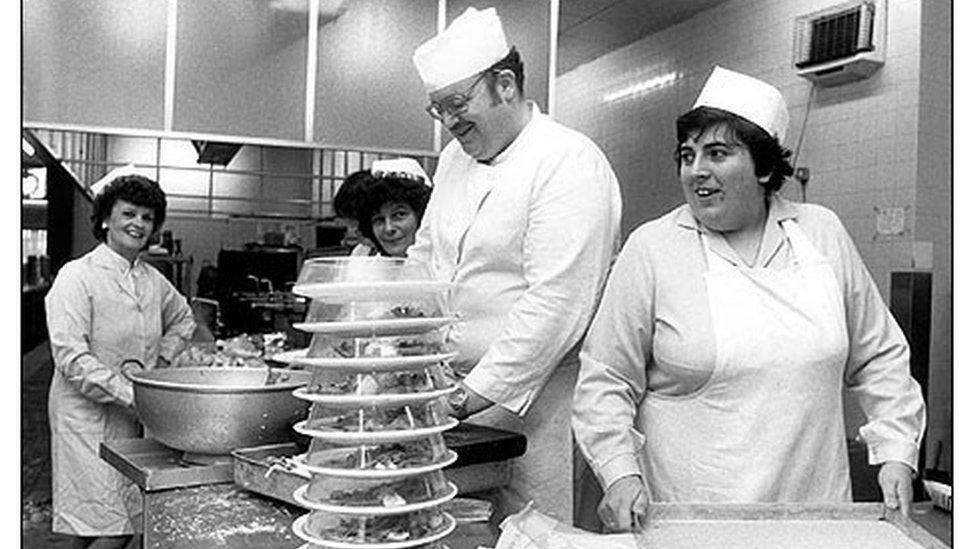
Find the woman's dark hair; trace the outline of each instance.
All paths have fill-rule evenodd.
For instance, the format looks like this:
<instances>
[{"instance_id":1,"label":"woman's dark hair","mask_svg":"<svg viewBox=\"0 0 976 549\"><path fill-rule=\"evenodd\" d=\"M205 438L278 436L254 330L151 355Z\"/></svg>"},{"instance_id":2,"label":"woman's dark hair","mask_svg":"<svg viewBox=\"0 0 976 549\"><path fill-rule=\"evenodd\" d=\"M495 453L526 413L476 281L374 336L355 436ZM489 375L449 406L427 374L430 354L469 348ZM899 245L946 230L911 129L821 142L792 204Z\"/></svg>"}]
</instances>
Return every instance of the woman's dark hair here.
<instances>
[{"instance_id":1,"label":"woman's dark hair","mask_svg":"<svg viewBox=\"0 0 976 549\"><path fill-rule=\"evenodd\" d=\"M364 190L368 182L373 179L370 170L360 170L348 175L343 181L333 198L333 209L336 216L347 219L357 219L364 199Z\"/></svg>"},{"instance_id":2,"label":"woman's dark hair","mask_svg":"<svg viewBox=\"0 0 976 549\"><path fill-rule=\"evenodd\" d=\"M524 93L524 66L519 53L513 45L508 54L503 58L494 64L488 69L491 86L489 86L493 99L497 99L494 89L494 84L497 80L498 73L503 70L510 70L514 73L517 91L521 97Z\"/></svg>"},{"instance_id":3,"label":"woman's dark hair","mask_svg":"<svg viewBox=\"0 0 976 549\"><path fill-rule=\"evenodd\" d=\"M360 206L357 218L360 233L370 239L376 249L386 256L385 251L379 243L372 228L372 218L386 203L405 203L412 209L417 218L418 224L424 215L431 192L431 188L423 181L417 178L390 175L374 177L364 185L363 200Z\"/></svg>"},{"instance_id":4,"label":"woman's dark hair","mask_svg":"<svg viewBox=\"0 0 976 549\"><path fill-rule=\"evenodd\" d=\"M134 174L120 176L110 181L104 189L94 198L93 211L91 216L92 228L92 233L97 240L104 242L106 237L107 229L103 227L103 222L110 217L112 209L117 201L122 200L138 206L152 209L154 213L153 230L154 235L164 223L167 204L165 194L156 182L143 176Z\"/></svg>"},{"instance_id":5,"label":"woman's dark hair","mask_svg":"<svg viewBox=\"0 0 976 549\"><path fill-rule=\"evenodd\" d=\"M680 170L680 159L678 155L681 145L690 138L697 138L707 129L716 126L725 126L730 132L733 139L745 145L749 151L755 166L755 176L760 177L769 175L769 180L765 183L761 183L767 196L779 190L785 182L786 177L792 176L794 171L788 160L791 152L780 144L778 140L757 125L735 114L723 110L710 107L698 107L680 116L676 122L677 145L675 158Z\"/></svg>"}]
</instances>

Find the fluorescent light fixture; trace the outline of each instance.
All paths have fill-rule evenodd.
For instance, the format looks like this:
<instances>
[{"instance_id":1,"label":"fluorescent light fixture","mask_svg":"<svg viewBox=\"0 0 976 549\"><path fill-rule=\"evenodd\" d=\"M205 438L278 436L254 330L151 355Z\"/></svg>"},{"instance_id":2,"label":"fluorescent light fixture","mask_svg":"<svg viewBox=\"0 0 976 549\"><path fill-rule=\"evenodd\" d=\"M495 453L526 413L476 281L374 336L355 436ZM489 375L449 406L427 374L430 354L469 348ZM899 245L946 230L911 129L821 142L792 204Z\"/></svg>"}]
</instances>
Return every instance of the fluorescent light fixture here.
<instances>
[{"instance_id":1,"label":"fluorescent light fixture","mask_svg":"<svg viewBox=\"0 0 976 549\"><path fill-rule=\"evenodd\" d=\"M22 151L29 156L34 156L35 152L34 148L26 139L22 137Z\"/></svg>"},{"instance_id":2,"label":"fluorescent light fixture","mask_svg":"<svg viewBox=\"0 0 976 549\"><path fill-rule=\"evenodd\" d=\"M608 94L603 97L603 102L610 102L639 95L649 91L671 83L678 78L677 72L670 72L640 82Z\"/></svg>"}]
</instances>

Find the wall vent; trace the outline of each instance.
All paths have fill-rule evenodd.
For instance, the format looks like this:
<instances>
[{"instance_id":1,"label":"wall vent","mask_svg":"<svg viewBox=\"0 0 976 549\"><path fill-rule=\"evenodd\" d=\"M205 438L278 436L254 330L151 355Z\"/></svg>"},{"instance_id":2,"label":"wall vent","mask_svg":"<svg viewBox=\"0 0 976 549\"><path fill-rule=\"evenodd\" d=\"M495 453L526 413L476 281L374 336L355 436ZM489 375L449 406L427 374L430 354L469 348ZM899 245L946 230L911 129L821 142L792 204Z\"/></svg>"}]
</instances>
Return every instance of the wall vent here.
<instances>
[{"instance_id":1,"label":"wall vent","mask_svg":"<svg viewBox=\"0 0 976 549\"><path fill-rule=\"evenodd\" d=\"M795 19L794 38L794 65L799 75L823 86L834 86L870 77L884 62L886 43L886 0L858 0L836 5Z\"/></svg>"}]
</instances>

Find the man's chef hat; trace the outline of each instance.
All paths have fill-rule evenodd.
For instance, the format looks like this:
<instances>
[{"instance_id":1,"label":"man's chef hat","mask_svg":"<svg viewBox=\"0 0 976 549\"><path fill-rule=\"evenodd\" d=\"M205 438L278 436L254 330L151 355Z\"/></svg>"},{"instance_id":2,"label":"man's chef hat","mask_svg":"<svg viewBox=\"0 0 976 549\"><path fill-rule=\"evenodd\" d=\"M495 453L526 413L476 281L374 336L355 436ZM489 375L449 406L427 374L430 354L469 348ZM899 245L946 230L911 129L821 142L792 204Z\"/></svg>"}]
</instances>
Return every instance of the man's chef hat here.
<instances>
[{"instance_id":1,"label":"man's chef hat","mask_svg":"<svg viewBox=\"0 0 976 549\"><path fill-rule=\"evenodd\" d=\"M480 10L470 7L458 17L441 33L420 45L414 52L413 60L428 93L438 90L487 69L506 56L509 52L509 46L495 8Z\"/></svg>"},{"instance_id":2,"label":"man's chef hat","mask_svg":"<svg viewBox=\"0 0 976 549\"><path fill-rule=\"evenodd\" d=\"M781 93L773 86L755 78L716 66L707 80L692 109L702 106L720 109L737 115L757 125L783 144L789 123L789 116L786 103Z\"/></svg>"},{"instance_id":3,"label":"man's chef hat","mask_svg":"<svg viewBox=\"0 0 976 549\"><path fill-rule=\"evenodd\" d=\"M431 187L430 179L420 165L418 161L412 158L397 158L395 159L377 160L372 163L371 168L371 174L378 177L386 176L403 177L422 181L426 186Z\"/></svg>"}]
</instances>

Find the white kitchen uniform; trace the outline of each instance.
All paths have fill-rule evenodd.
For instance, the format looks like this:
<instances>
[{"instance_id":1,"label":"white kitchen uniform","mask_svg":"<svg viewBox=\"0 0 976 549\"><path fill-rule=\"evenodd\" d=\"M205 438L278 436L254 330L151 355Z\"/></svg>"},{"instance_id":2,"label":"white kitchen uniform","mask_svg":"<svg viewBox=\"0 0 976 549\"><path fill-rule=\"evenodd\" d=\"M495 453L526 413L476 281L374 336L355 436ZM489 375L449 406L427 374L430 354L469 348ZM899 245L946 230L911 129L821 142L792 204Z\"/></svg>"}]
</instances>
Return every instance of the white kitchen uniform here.
<instances>
[{"instance_id":1,"label":"white kitchen uniform","mask_svg":"<svg viewBox=\"0 0 976 549\"><path fill-rule=\"evenodd\" d=\"M721 235L701 227L686 204L634 230L619 255L581 353L582 364L574 399L573 427L581 448L603 488L625 476L644 473L655 499L677 501L842 501L850 498L841 395L847 389L864 410L868 422L857 429L867 445L871 465L894 459L915 468L925 422L924 405L918 384L910 378L908 345L836 214L821 206L791 202L770 196L768 217L755 267L746 267Z\"/></svg>"},{"instance_id":2,"label":"white kitchen uniform","mask_svg":"<svg viewBox=\"0 0 976 549\"><path fill-rule=\"evenodd\" d=\"M191 310L186 301L158 270L138 259L134 265L106 245L102 244L84 256L65 264L60 270L46 298L47 320L55 369L49 394L49 415L52 450L53 531L80 536L106 536L130 534L139 529L136 521L141 511L141 498L137 486L98 457L99 445L104 440L138 437L140 432L139 424L132 409L133 391L131 383L120 374L120 367L125 360L136 359L148 368L154 367L159 356L171 361L194 332L195 326Z\"/></svg>"},{"instance_id":3,"label":"white kitchen uniform","mask_svg":"<svg viewBox=\"0 0 976 549\"><path fill-rule=\"evenodd\" d=\"M437 278L458 283L449 303L462 319L448 335L460 354L454 364L474 391L499 405L471 418L471 422L524 432L528 440L527 454L517 461L505 513L513 511L525 500L534 500L540 510L567 521L572 515L572 456L569 411L578 363L576 348L594 312L612 259L618 247L621 204L617 179L604 155L590 139L549 119L532 103L532 119L508 148L488 164L476 162L453 140L441 154L429 204L408 256L428 263Z\"/></svg>"},{"instance_id":4,"label":"white kitchen uniform","mask_svg":"<svg viewBox=\"0 0 976 549\"><path fill-rule=\"evenodd\" d=\"M713 252L701 236L707 262L706 283L716 341L717 360L710 379L697 392L681 397L665 397L649 392L640 407L638 423L646 437L647 474L653 500L682 502L847 501L851 498L841 398L841 390L848 349L843 299L830 266L799 229L794 219L782 225L794 254L793 264L784 269L753 269L733 265Z\"/></svg>"}]
</instances>

